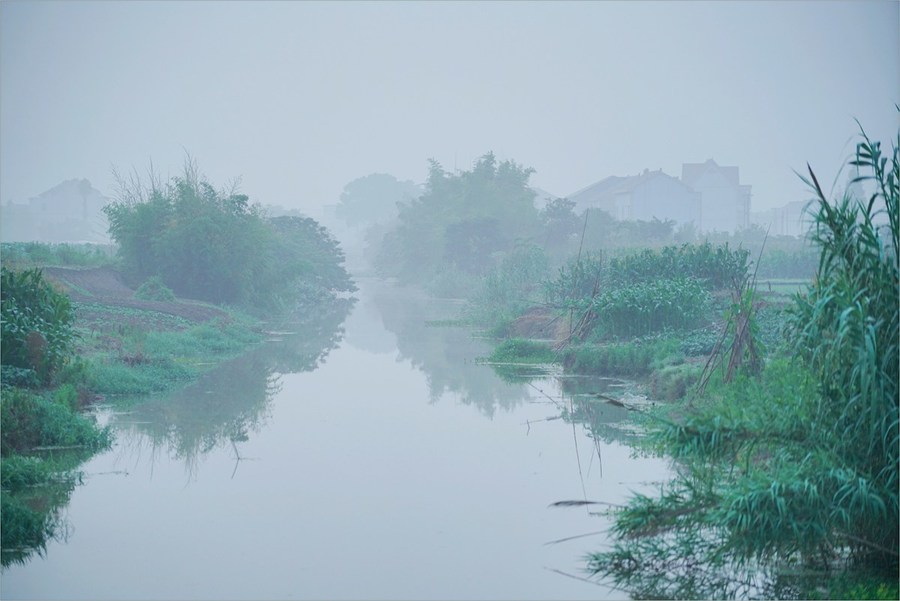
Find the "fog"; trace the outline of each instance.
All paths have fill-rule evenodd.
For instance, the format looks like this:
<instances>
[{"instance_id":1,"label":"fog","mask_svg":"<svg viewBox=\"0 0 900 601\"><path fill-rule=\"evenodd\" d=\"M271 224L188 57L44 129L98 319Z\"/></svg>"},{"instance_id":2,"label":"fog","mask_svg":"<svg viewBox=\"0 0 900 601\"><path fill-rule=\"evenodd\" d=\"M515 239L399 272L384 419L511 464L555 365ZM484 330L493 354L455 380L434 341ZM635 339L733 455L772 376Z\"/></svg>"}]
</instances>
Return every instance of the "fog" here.
<instances>
[{"instance_id":1,"label":"fog","mask_svg":"<svg viewBox=\"0 0 900 601\"><path fill-rule=\"evenodd\" d=\"M243 190L253 201L300 209L316 216L322 205L335 203L347 182L370 173L386 172L401 180L424 181L430 157L449 170L470 168L476 158L489 151L535 169L531 184L562 197L606 177L659 169L678 177L682 163L715 159L719 164L739 166L742 183L753 185L752 210L757 211L809 196L794 173L809 163L829 182L852 150L857 118L875 139L890 140L898 121L900 54L897 2L707 3L344 3L4 2L0 7L0 202L23 202L66 179L85 178L107 195L115 192L110 168L146 170L151 162L161 175L176 174L188 151L214 184L241 177Z\"/></svg>"}]
</instances>

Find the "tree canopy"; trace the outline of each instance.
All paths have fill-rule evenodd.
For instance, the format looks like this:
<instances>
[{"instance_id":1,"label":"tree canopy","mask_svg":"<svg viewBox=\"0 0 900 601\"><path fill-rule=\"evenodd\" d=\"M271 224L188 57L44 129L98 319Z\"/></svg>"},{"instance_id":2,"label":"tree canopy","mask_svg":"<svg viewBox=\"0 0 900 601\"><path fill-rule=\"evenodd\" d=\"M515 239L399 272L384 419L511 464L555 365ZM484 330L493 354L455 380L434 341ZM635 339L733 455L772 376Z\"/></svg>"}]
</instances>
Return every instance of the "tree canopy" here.
<instances>
[{"instance_id":1,"label":"tree canopy","mask_svg":"<svg viewBox=\"0 0 900 601\"><path fill-rule=\"evenodd\" d=\"M420 196L423 190L411 181L399 181L392 175L381 173L375 173L353 180L345 186L336 209L337 216L348 225L352 226L373 224L392 220L397 216L399 203L408 203Z\"/></svg>"},{"instance_id":2,"label":"tree canopy","mask_svg":"<svg viewBox=\"0 0 900 601\"><path fill-rule=\"evenodd\" d=\"M527 183L533 169L523 167L511 161L498 162L493 153L487 153L477 160L471 171L448 173L435 161L431 160L424 195L400 208L397 227L385 236L378 262L381 272L409 281L423 283L448 268L472 275L482 275L499 262L499 255L512 250L517 240L534 239L540 228L539 215L534 206L534 193Z\"/></svg>"},{"instance_id":3,"label":"tree canopy","mask_svg":"<svg viewBox=\"0 0 900 601\"><path fill-rule=\"evenodd\" d=\"M343 266L344 255L331 234L312 219L299 217L267 219L259 205L251 204L247 196L236 191L218 190L198 174L195 164L187 163L183 174L164 184L152 180L148 188L138 182L122 185L119 198L105 208L110 222L110 235L117 242L125 276L134 286L156 275L177 294L191 298L264 310L288 309L302 296L356 290Z\"/></svg>"}]
</instances>

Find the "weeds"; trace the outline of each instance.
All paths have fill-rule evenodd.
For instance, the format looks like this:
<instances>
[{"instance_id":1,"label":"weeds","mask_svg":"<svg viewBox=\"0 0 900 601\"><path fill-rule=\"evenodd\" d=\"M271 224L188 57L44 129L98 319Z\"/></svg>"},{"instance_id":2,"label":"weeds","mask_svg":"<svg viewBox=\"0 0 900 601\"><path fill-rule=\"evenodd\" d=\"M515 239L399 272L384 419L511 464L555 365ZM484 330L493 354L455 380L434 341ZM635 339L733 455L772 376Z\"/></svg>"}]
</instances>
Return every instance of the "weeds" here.
<instances>
[{"instance_id":1,"label":"weeds","mask_svg":"<svg viewBox=\"0 0 900 601\"><path fill-rule=\"evenodd\" d=\"M818 583L835 586L826 596L852 589L838 585L835 578L851 569L871 572L877 586L851 587L854 592L878 597L896 591L900 509L897 490L900 453L898 323L898 272L900 180L900 133L890 159L864 134L851 165L863 169L877 190L866 202L847 197L829 203L811 169L808 181L815 194L813 239L821 251L815 284L795 299L791 319L792 358L770 358L766 367L757 377L737 370L734 382L712 381L696 408L654 433L658 449L677 458L682 466L677 477L654 497L637 496L617 515L613 530L619 541L611 551L593 554L588 567L629 588L635 596L674 597L719 597L768 593L809 595L786 573L789 569L815 575Z\"/></svg>"}]
</instances>

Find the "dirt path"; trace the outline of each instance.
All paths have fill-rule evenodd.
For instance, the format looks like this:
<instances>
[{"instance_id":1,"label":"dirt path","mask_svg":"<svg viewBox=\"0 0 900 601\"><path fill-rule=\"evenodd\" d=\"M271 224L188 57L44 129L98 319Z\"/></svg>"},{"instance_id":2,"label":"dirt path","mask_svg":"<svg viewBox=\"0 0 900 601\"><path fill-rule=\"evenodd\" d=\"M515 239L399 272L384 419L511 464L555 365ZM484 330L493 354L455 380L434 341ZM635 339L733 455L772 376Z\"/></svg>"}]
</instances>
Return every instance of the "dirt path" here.
<instances>
[{"instance_id":1,"label":"dirt path","mask_svg":"<svg viewBox=\"0 0 900 601\"><path fill-rule=\"evenodd\" d=\"M227 318L227 314L218 308L195 301L180 299L175 302L147 301L133 298L134 290L126 285L118 272L108 267L81 269L54 267L44 267L43 274L61 286L75 303L84 304L95 303L112 307L119 307L151 311L181 318L194 322L203 322L218 318Z\"/></svg>"}]
</instances>

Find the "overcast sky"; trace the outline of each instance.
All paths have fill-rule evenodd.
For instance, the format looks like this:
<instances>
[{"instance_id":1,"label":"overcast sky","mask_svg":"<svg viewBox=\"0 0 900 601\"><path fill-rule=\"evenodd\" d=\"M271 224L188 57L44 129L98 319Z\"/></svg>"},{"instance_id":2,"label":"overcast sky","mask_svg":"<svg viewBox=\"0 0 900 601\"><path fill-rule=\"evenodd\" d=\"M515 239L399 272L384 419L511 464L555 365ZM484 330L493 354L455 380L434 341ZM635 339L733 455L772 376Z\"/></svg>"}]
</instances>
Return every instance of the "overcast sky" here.
<instances>
[{"instance_id":1,"label":"overcast sky","mask_svg":"<svg viewBox=\"0 0 900 601\"><path fill-rule=\"evenodd\" d=\"M0 200L21 202L69 178L87 178L105 194L115 192L110 168L146 170L151 160L161 173L176 174L187 149L215 185L241 176L243 191L256 201L308 210L337 200L346 182L377 171L421 183L431 157L448 169L468 167L487 150L536 170L531 183L561 197L610 175L630 175L649 167L680 177L682 162L715 161L740 167L741 183L752 184L754 211L809 196L792 172L809 162L828 183L853 148L854 117L888 146L900 123L894 104L900 101L900 2L537 3L460 3L20 2L5 0L0 11Z\"/></svg>"}]
</instances>

